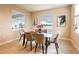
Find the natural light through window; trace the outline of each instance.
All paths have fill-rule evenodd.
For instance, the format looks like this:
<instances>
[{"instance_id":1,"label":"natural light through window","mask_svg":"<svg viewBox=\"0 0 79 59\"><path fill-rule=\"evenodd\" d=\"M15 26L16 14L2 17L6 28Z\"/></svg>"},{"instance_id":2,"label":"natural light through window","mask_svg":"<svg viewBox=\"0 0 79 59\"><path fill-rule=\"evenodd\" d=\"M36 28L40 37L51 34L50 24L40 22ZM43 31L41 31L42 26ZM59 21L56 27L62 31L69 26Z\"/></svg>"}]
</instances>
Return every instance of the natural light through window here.
<instances>
[{"instance_id":1,"label":"natural light through window","mask_svg":"<svg viewBox=\"0 0 79 59\"><path fill-rule=\"evenodd\" d=\"M50 15L46 15L42 17L42 22L41 20L42 23L47 29L51 29L52 27L51 28L52 24L52 16Z\"/></svg>"},{"instance_id":2,"label":"natural light through window","mask_svg":"<svg viewBox=\"0 0 79 59\"><path fill-rule=\"evenodd\" d=\"M20 29L20 28L24 28L24 27L25 21L24 23L25 19L25 18L23 14L19 12L15 11L13 11L12 20L12 26L13 30Z\"/></svg>"},{"instance_id":3,"label":"natural light through window","mask_svg":"<svg viewBox=\"0 0 79 59\"><path fill-rule=\"evenodd\" d=\"M79 33L79 5L75 5L75 32L78 33Z\"/></svg>"}]
</instances>

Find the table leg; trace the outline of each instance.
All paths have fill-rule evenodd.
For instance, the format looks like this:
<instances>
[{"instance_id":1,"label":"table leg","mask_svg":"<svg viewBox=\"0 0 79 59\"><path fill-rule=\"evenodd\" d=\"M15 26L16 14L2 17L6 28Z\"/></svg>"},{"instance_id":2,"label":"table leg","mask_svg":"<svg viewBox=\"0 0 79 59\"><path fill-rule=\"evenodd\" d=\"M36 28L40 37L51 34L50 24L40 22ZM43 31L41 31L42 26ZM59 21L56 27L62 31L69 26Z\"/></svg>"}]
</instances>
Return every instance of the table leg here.
<instances>
[{"instance_id":1,"label":"table leg","mask_svg":"<svg viewBox=\"0 0 79 59\"><path fill-rule=\"evenodd\" d=\"M48 44L48 40L47 39L49 38L46 38L46 44L45 42L46 48L45 52L46 51L45 53L47 54Z\"/></svg>"},{"instance_id":2,"label":"table leg","mask_svg":"<svg viewBox=\"0 0 79 59\"><path fill-rule=\"evenodd\" d=\"M50 45L50 39L49 37L48 45Z\"/></svg>"}]
</instances>

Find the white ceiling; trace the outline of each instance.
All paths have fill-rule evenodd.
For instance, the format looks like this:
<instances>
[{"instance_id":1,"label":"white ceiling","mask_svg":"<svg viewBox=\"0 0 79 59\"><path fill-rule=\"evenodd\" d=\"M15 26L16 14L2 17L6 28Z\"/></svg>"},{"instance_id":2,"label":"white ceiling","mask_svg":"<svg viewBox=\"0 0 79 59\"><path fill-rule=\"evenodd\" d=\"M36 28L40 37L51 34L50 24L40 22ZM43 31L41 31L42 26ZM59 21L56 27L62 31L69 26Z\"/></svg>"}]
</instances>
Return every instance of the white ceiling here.
<instances>
[{"instance_id":1,"label":"white ceiling","mask_svg":"<svg viewBox=\"0 0 79 59\"><path fill-rule=\"evenodd\" d=\"M68 4L16 4L16 6L18 6L28 11L32 12L39 11L47 9L55 8L60 7L68 6Z\"/></svg>"}]
</instances>

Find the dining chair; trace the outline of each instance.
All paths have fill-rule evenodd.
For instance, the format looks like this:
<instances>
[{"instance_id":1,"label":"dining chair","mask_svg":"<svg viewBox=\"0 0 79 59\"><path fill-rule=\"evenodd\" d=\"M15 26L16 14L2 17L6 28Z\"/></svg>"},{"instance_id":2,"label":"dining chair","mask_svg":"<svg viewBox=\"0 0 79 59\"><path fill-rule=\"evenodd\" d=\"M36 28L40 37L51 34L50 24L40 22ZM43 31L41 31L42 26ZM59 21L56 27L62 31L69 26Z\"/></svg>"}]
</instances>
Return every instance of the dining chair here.
<instances>
[{"instance_id":1,"label":"dining chair","mask_svg":"<svg viewBox=\"0 0 79 59\"><path fill-rule=\"evenodd\" d=\"M35 52L36 52L38 45L42 45L42 50L44 55L44 35L42 34L35 34L35 39L36 43Z\"/></svg>"},{"instance_id":2,"label":"dining chair","mask_svg":"<svg viewBox=\"0 0 79 59\"><path fill-rule=\"evenodd\" d=\"M25 49L28 42L29 40L30 42L30 50L32 50L32 41L33 41L31 32L25 32L25 40L26 38Z\"/></svg>"},{"instance_id":3,"label":"dining chair","mask_svg":"<svg viewBox=\"0 0 79 59\"><path fill-rule=\"evenodd\" d=\"M23 38L25 30L24 32L24 29L20 29L19 32L20 36L19 40L20 42L22 38Z\"/></svg>"},{"instance_id":4,"label":"dining chair","mask_svg":"<svg viewBox=\"0 0 79 59\"><path fill-rule=\"evenodd\" d=\"M59 35L58 33L55 37L56 38L51 39L53 40L49 42L52 43L56 44L55 45L55 47L58 55L58 48L59 48L57 40Z\"/></svg>"}]
</instances>

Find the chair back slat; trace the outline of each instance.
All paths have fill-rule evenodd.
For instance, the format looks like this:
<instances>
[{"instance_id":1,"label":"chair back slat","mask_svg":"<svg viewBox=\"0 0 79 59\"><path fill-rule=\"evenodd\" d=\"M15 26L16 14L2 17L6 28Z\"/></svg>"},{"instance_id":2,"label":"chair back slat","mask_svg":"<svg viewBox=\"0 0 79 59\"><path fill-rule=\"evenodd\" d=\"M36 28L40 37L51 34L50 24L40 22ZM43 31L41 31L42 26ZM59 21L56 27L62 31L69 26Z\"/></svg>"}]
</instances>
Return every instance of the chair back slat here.
<instances>
[{"instance_id":1,"label":"chair back slat","mask_svg":"<svg viewBox=\"0 0 79 59\"><path fill-rule=\"evenodd\" d=\"M43 44L44 42L44 35L42 34L35 34L36 42L40 44Z\"/></svg>"},{"instance_id":2,"label":"chair back slat","mask_svg":"<svg viewBox=\"0 0 79 59\"><path fill-rule=\"evenodd\" d=\"M27 41L31 41L32 40L32 36L31 32L25 32L25 39L26 37Z\"/></svg>"},{"instance_id":3,"label":"chair back slat","mask_svg":"<svg viewBox=\"0 0 79 59\"><path fill-rule=\"evenodd\" d=\"M58 33L54 39L53 38L53 43L55 43L56 42L59 35Z\"/></svg>"}]
</instances>

